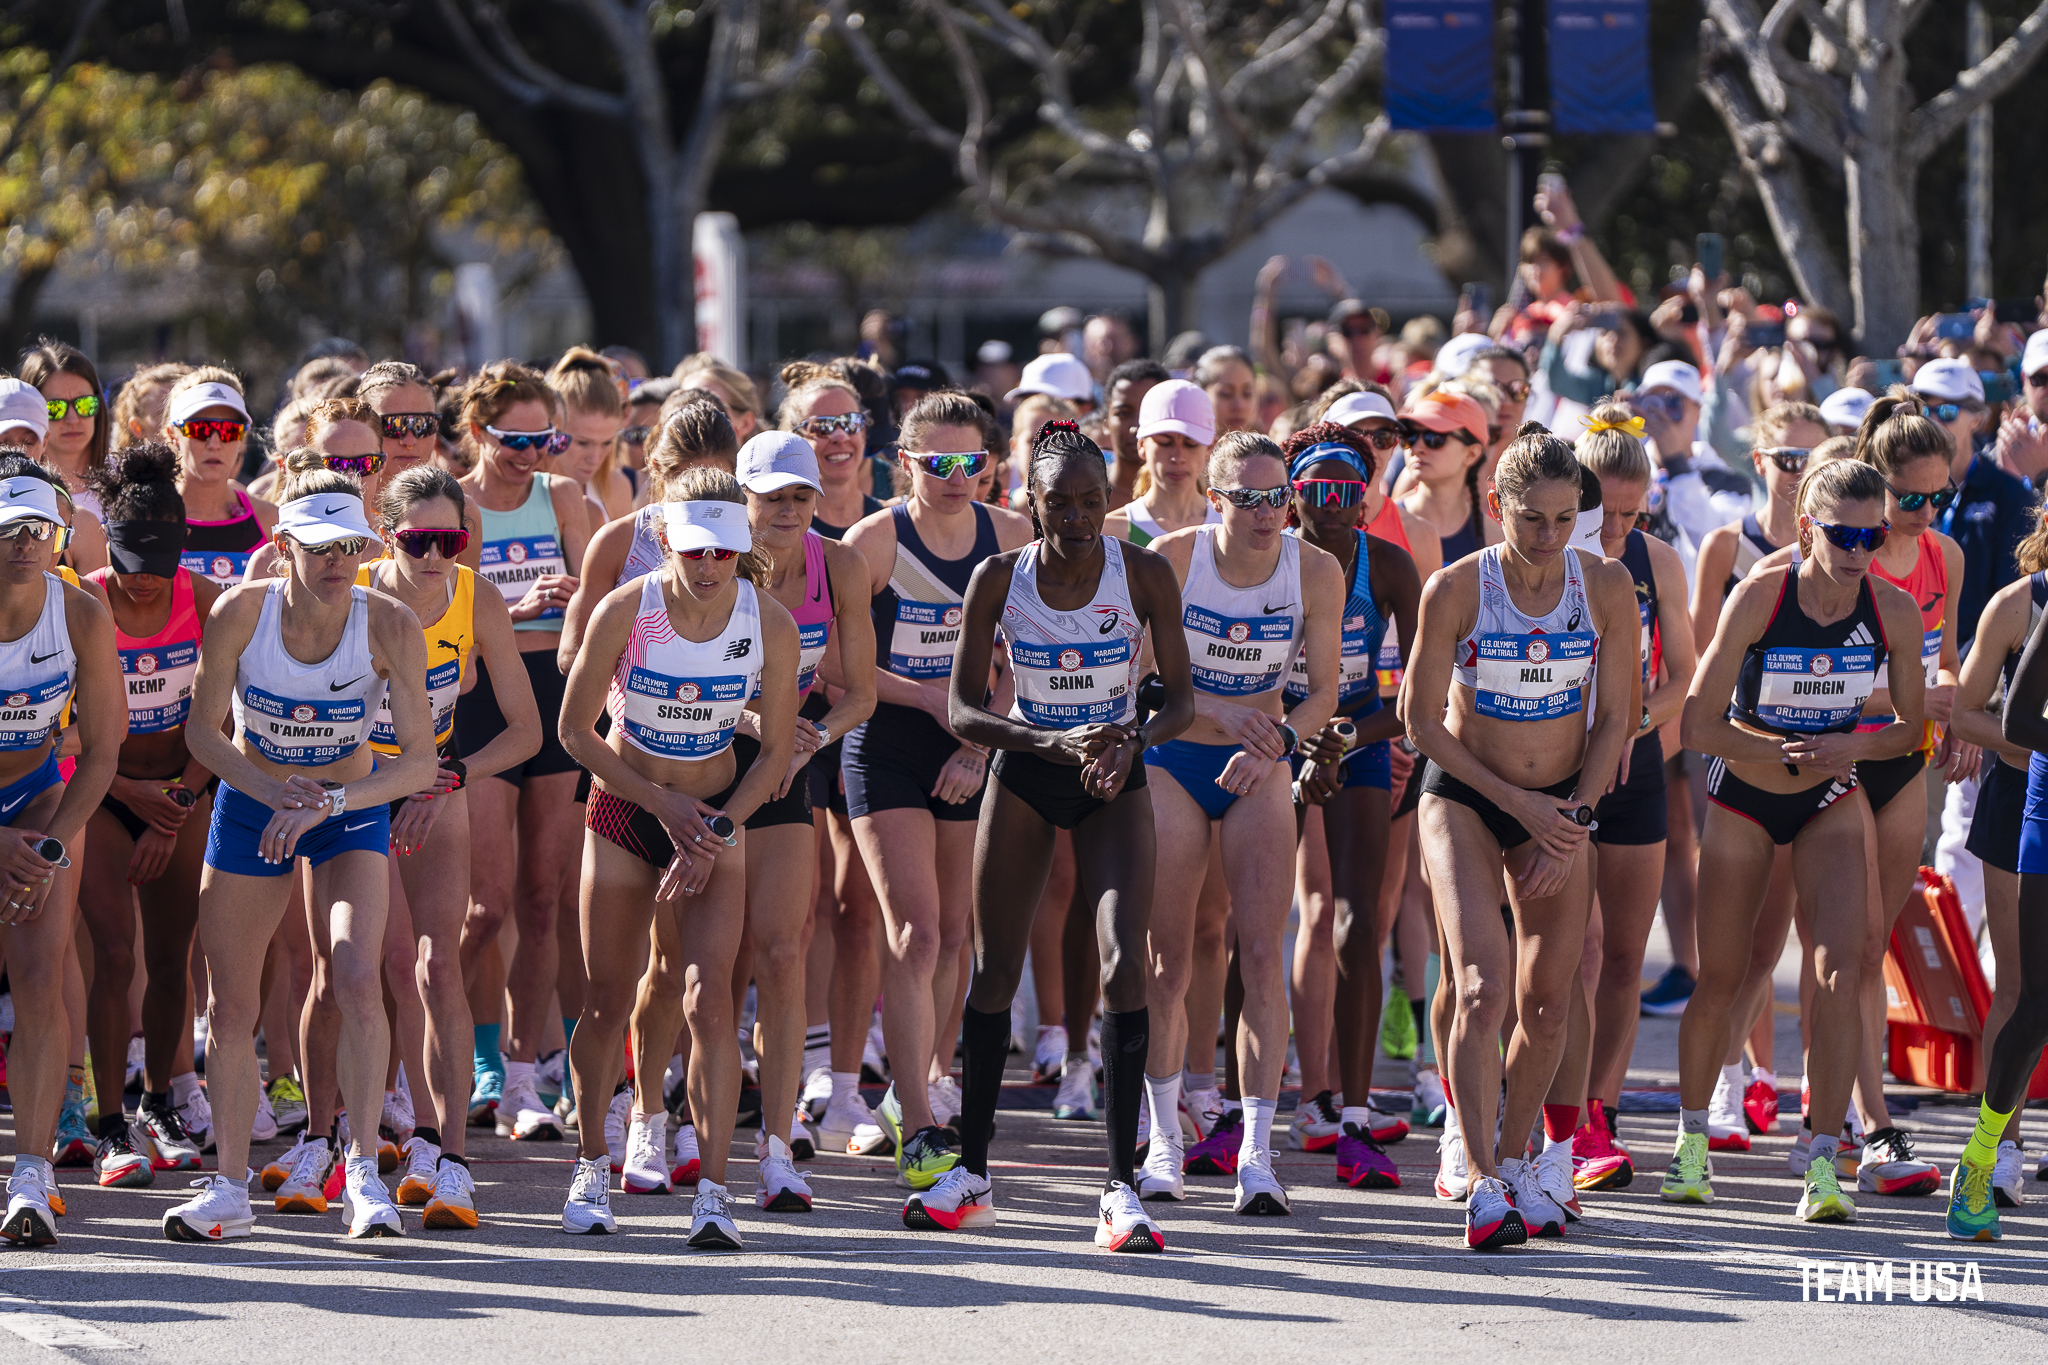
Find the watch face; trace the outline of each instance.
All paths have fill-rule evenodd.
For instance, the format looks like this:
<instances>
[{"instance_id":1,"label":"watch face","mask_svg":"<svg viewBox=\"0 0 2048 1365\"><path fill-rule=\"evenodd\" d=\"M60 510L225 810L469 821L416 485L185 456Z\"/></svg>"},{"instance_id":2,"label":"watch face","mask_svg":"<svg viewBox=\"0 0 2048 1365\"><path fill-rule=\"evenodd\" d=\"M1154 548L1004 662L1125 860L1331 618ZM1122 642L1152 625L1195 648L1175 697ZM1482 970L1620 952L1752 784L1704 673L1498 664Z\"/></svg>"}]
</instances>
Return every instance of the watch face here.
<instances>
[{"instance_id":1,"label":"watch face","mask_svg":"<svg viewBox=\"0 0 2048 1365\"><path fill-rule=\"evenodd\" d=\"M1588 826L1592 823L1594 812L1590 806L1582 804L1572 812L1572 817L1576 823L1582 826Z\"/></svg>"}]
</instances>

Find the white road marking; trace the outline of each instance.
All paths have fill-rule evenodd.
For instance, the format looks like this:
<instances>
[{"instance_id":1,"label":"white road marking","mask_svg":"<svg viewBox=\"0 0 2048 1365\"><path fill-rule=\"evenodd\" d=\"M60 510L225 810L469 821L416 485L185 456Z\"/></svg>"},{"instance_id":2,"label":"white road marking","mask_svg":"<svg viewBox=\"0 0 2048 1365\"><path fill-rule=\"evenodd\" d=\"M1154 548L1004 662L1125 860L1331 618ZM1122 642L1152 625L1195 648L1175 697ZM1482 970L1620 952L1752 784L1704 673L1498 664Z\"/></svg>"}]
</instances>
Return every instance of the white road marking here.
<instances>
[{"instance_id":1,"label":"white road marking","mask_svg":"<svg viewBox=\"0 0 2048 1365\"><path fill-rule=\"evenodd\" d=\"M98 1328L45 1310L45 1306L34 1301L0 1294L0 1328L36 1345L54 1349L128 1350L136 1346Z\"/></svg>"}]
</instances>

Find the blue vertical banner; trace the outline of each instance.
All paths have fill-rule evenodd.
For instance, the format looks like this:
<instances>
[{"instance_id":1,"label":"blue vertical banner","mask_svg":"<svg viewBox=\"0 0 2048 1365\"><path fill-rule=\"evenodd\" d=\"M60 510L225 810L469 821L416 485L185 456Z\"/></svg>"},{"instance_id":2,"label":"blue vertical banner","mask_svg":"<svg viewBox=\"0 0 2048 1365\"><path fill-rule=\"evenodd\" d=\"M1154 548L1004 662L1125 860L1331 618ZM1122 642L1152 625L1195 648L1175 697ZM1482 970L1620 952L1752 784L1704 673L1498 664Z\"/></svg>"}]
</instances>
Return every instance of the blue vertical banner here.
<instances>
[{"instance_id":1,"label":"blue vertical banner","mask_svg":"<svg viewBox=\"0 0 2048 1365\"><path fill-rule=\"evenodd\" d=\"M1553 128L1563 134L1647 134L1655 131L1656 120L1650 83L1648 0L1550 0L1549 46Z\"/></svg>"},{"instance_id":2,"label":"blue vertical banner","mask_svg":"<svg viewBox=\"0 0 2048 1365\"><path fill-rule=\"evenodd\" d=\"M1493 132L1497 126L1493 100L1495 72L1493 0L1386 0L1385 104L1393 128L1423 132Z\"/></svg>"}]
</instances>

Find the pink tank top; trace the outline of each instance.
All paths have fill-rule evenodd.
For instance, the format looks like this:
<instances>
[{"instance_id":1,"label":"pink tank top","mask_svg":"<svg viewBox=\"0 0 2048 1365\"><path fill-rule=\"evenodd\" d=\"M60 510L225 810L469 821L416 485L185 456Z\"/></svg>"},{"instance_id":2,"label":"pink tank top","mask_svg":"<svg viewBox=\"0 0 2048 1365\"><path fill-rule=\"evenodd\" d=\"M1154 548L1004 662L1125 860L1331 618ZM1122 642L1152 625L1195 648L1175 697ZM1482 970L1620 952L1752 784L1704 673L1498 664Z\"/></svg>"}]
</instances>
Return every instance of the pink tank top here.
<instances>
[{"instance_id":1,"label":"pink tank top","mask_svg":"<svg viewBox=\"0 0 2048 1365\"><path fill-rule=\"evenodd\" d=\"M798 684L800 701L807 697L814 683L818 666L827 648L835 608L824 548L824 538L815 531L806 530L804 540L805 597L792 614L799 631L800 647Z\"/></svg>"},{"instance_id":2,"label":"pink tank top","mask_svg":"<svg viewBox=\"0 0 2048 1365\"><path fill-rule=\"evenodd\" d=\"M158 733L179 728L185 723L196 673L202 630L196 611L192 572L181 570L172 580L172 606L164 628L147 637L126 635L116 624L116 642L126 689L130 734ZM100 569L88 576L103 589L109 589L110 569Z\"/></svg>"}]
</instances>

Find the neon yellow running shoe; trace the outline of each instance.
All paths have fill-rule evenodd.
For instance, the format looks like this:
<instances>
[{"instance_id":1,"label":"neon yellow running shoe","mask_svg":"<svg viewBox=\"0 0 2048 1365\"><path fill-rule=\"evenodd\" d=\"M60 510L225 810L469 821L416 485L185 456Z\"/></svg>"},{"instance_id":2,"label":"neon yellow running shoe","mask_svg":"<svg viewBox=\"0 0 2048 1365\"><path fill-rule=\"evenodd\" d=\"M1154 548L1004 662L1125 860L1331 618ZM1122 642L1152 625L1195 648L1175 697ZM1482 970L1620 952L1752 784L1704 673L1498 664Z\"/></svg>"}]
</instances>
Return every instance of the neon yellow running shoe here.
<instances>
[{"instance_id":1,"label":"neon yellow running shoe","mask_svg":"<svg viewBox=\"0 0 2048 1365\"><path fill-rule=\"evenodd\" d=\"M1412 1007L1405 990L1395 986L1388 990L1380 1027L1380 1039L1382 1050L1388 1058L1398 1060L1412 1059L1417 1053L1418 1039Z\"/></svg>"},{"instance_id":2,"label":"neon yellow running shoe","mask_svg":"<svg viewBox=\"0 0 2048 1365\"><path fill-rule=\"evenodd\" d=\"M1995 1241L2001 1238L2000 1216L1993 1195L1992 1179L1995 1166L1991 1164L1978 1165L1960 1159L1952 1172L1950 1200L1946 1216L1946 1228L1949 1236L1956 1240Z\"/></svg>"},{"instance_id":3,"label":"neon yellow running shoe","mask_svg":"<svg viewBox=\"0 0 2048 1365\"><path fill-rule=\"evenodd\" d=\"M1714 1202L1707 1135L1703 1133L1682 1133L1660 1188L1660 1196L1667 1201L1684 1203L1709 1204Z\"/></svg>"},{"instance_id":4,"label":"neon yellow running shoe","mask_svg":"<svg viewBox=\"0 0 2048 1365\"><path fill-rule=\"evenodd\" d=\"M1816 1158L1810 1161L1804 1176L1802 1197L1796 1209L1797 1216L1804 1222L1848 1222L1854 1220L1856 1211L1853 1201L1841 1188L1835 1163L1825 1158Z\"/></svg>"},{"instance_id":5,"label":"neon yellow running shoe","mask_svg":"<svg viewBox=\"0 0 2048 1365\"><path fill-rule=\"evenodd\" d=\"M959 1156L952 1148L943 1128L928 1126L914 1133L897 1151L897 1183L902 1187L917 1191L928 1190L948 1171L958 1164Z\"/></svg>"}]
</instances>

